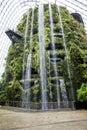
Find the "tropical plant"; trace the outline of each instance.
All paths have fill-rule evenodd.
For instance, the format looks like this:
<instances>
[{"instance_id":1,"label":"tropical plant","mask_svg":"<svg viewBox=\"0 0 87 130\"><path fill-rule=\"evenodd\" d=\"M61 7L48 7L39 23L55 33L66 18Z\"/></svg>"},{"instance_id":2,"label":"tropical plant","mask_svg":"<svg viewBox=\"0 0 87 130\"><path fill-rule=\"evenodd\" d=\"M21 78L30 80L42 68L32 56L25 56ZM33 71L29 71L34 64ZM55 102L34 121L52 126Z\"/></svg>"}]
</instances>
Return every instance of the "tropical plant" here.
<instances>
[{"instance_id":1,"label":"tropical plant","mask_svg":"<svg viewBox=\"0 0 87 130\"><path fill-rule=\"evenodd\" d=\"M82 102L85 101L87 101L87 83L83 83L80 88L80 89L77 90L77 99Z\"/></svg>"}]
</instances>

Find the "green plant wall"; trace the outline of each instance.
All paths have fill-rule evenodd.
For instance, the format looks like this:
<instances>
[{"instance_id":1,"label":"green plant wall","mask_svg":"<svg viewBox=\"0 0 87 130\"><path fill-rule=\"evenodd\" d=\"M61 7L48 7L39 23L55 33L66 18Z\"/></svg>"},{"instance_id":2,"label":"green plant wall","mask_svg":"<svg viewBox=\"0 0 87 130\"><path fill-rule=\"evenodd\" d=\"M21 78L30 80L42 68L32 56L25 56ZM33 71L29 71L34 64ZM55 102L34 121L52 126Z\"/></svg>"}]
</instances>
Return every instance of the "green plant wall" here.
<instances>
[{"instance_id":1,"label":"green plant wall","mask_svg":"<svg viewBox=\"0 0 87 130\"><path fill-rule=\"evenodd\" d=\"M86 69L87 65L86 66L87 60L86 62L87 50L86 52L87 46L87 37L85 33L85 30L82 23L80 23L76 20L73 17L65 7L60 7L61 14L64 31L67 49L68 60L70 69L72 83L75 94L75 99L76 97L76 91L81 85L84 81L86 84L87 77L87 73L85 73L84 69ZM4 84L4 90L6 91L8 100L21 100L21 96L20 92L24 91L23 90L23 87L21 82L19 81L22 79L23 67L23 56L25 52L24 63L24 68L26 69L27 58L30 51L30 33L31 25L32 13L32 9L29 9L29 18L28 33L26 46L24 51L24 36L23 39L17 43L11 45L8 51L8 56L7 54L5 71L3 74L1 82L1 87L2 89ZM40 73L40 59L39 53L38 26L38 7L34 7L34 14L33 35L33 39L32 46L31 51L32 49L32 55L31 68L38 76L38 78L31 78L31 101L34 102L34 98L36 94L37 96L37 101L41 102L41 94ZM46 53L45 51L46 59L47 80L47 85L48 101L50 101L50 95L49 90L50 92L50 86L52 86L53 97L53 101L57 101L56 91L55 86L55 82L57 77L53 76L48 76L53 74L53 63L50 63L50 70L49 67L49 59L48 52L50 47L51 49L51 36L50 31L51 33L50 22L49 9L48 5L44 5L44 27L45 33L44 32L45 44ZM67 64L66 58L60 62L57 63L57 69L62 75L63 79L64 79L69 100L71 100L70 94L69 89L70 91L70 80L68 75ZM54 33L61 33L61 29L60 26L58 13L57 8L58 7L54 4L55 5L51 5L52 9L53 22L54 28ZM64 55L66 56L65 50L62 39L59 37L55 36L54 39L55 46L59 46L57 45L60 44L60 49L56 49L56 55ZM27 15L25 13L22 19L18 25L17 28L20 33L24 35ZM33 84L35 80L37 80L37 84ZM17 84L17 88L15 88L15 84ZM62 96L61 99L62 101Z\"/></svg>"}]
</instances>

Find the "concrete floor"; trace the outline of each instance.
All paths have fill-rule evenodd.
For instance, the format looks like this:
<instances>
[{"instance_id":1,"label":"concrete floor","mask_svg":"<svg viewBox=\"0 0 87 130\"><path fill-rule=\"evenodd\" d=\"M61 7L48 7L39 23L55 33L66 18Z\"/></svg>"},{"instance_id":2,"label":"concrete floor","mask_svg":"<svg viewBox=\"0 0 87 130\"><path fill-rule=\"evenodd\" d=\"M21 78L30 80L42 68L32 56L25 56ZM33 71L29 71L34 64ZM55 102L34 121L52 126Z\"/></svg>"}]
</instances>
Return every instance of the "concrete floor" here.
<instances>
[{"instance_id":1,"label":"concrete floor","mask_svg":"<svg viewBox=\"0 0 87 130\"><path fill-rule=\"evenodd\" d=\"M70 111L64 111L42 112L17 112L10 110L8 110L0 108L0 130L87 130L87 112L86 110Z\"/></svg>"}]
</instances>

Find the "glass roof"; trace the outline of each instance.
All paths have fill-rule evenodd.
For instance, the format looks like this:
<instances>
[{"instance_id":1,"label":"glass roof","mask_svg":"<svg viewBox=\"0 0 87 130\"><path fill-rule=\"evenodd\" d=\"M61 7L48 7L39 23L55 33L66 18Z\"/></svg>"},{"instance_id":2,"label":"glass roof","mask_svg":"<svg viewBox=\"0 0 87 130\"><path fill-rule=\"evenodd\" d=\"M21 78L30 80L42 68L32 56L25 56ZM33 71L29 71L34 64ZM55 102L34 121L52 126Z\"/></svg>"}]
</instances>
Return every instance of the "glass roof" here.
<instances>
[{"instance_id":1,"label":"glass roof","mask_svg":"<svg viewBox=\"0 0 87 130\"><path fill-rule=\"evenodd\" d=\"M5 31L9 29L9 28L12 29L16 30L16 27L17 25L20 21L23 15L28 9L37 5L41 0L0 0L0 78L4 70L5 66L5 60L8 50L8 49L11 44L11 42L5 33ZM59 0L42 0L42 2L45 3L51 2L54 3L64 6L71 12L78 12L82 17L84 22L86 33L87 31L87 12L86 14L87 10L87 0L61 0L63 1Z\"/></svg>"}]
</instances>

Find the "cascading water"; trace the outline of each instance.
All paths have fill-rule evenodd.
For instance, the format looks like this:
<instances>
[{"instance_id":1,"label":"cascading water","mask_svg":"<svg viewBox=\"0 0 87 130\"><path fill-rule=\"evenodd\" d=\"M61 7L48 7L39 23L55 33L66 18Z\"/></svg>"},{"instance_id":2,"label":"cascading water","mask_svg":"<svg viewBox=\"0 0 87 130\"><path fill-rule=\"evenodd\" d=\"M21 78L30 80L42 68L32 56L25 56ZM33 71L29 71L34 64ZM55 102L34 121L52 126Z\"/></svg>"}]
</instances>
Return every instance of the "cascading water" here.
<instances>
[{"instance_id":1,"label":"cascading water","mask_svg":"<svg viewBox=\"0 0 87 130\"><path fill-rule=\"evenodd\" d=\"M47 24L45 27L44 18L44 8L43 1L40 1L39 6L38 13L38 35L36 35L37 33L35 29L36 29L36 27L34 21L34 9L32 9L32 15L30 16L31 20L31 24L28 23L28 22L29 18L29 12L27 16L27 17L25 33L24 53L23 64L25 61L25 53L27 40L29 27L28 28L28 24L31 26L30 33L29 38L30 36L29 48L29 52L26 65L26 69L23 67L23 76L24 82L23 84L25 92L23 96L23 100L24 104L22 106L30 109L32 108L36 109L32 105L31 100L35 102L37 105L39 101L38 109L40 109L42 106L42 110L52 109L57 108L59 109L63 107L63 108L67 108L69 107L68 96L66 87L64 79L63 74L61 76L61 72L60 67L62 67L63 62L61 61L66 60L67 62L67 68L70 81L70 82L72 86L70 71L68 59L67 50L64 34L64 33L61 16L59 6L58 7L58 14L59 20L60 20L58 24L60 24L60 29L62 33L60 34L58 30L56 32L55 29L54 30L56 24L54 23L53 22L52 8L53 8L50 3L50 1L48 5L49 7L48 13L50 22L49 29L50 38L49 38L49 35L48 38L49 39L51 39L51 45L49 45L48 48L49 48L48 55L47 59L49 59L49 68L46 65L46 55L47 50L45 50L45 39L44 28L46 29L48 28ZM38 72L38 73L40 72L41 90L41 99L38 100L39 97L40 99L40 89L38 92L39 86L39 77L34 77L35 79L30 80L33 78L33 73L35 73L32 69L32 77L31 75L31 66L33 65L33 61L32 60L34 55L32 55L32 47L33 37L36 38L40 37L39 38L39 47L40 65L40 69ZM66 59L64 58L59 57L59 54L58 56L56 55L60 53L61 50L64 51L64 55L66 52ZM63 42L64 46L63 48L56 48L56 45L62 44ZM57 38L58 36L58 39L60 43L55 43L55 37ZM47 68L49 72L48 78L47 77L46 72L46 68ZM59 33L61 36L61 42L60 40ZM37 68L34 68L36 72L37 72ZM51 50L49 46L53 46L52 47ZM49 92L48 97L47 96L47 92ZM48 101L49 99L50 103L48 105ZM40 107L40 103L41 101L42 105ZM35 14L35 16L36 18L37 14ZM57 104L54 102L57 101ZM48 86L47 88L47 84L48 82ZM35 49L33 52L36 51ZM56 80L53 79L57 78L56 79ZM61 99L62 101L62 102L60 101ZM32 82L31 84L29 83ZM55 91L56 88L56 93ZM48 17L47 15L46 17ZM33 32L34 30L34 34ZM31 63L32 61L32 65ZM50 84L49 82L50 80ZM54 85L55 83L55 87Z\"/></svg>"},{"instance_id":2,"label":"cascading water","mask_svg":"<svg viewBox=\"0 0 87 130\"><path fill-rule=\"evenodd\" d=\"M51 40L53 53L53 57L54 59L55 50L54 37L53 26L53 22L52 11L50 1L49 4L49 10L50 16L50 20L51 34ZM55 76L57 78L56 81L56 86L57 94L57 98L58 108L60 108L60 94L59 87L58 78L58 74L57 70L56 59L53 64ZM56 58L56 57L55 56L55 58Z\"/></svg>"},{"instance_id":3,"label":"cascading water","mask_svg":"<svg viewBox=\"0 0 87 130\"><path fill-rule=\"evenodd\" d=\"M23 106L30 109L30 94L31 96L30 91L30 87L32 86L30 86L31 72L31 65L32 51L31 52L32 42L33 32L33 28L34 14L34 9L32 9L32 18L31 25L30 38L30 51L28 55L26 69L26 71L24 79L25 79L24 84L24 88L25 92L24 97L24 101L25 103L24 102L25 105ZM27 25L26 23L27 27L28 27L28 21L29 15L27 19ZM28 30L27 31L28 33ZM26 34L27 36L27 33ZM27 28L27 29L28 29L28 28Z\"/></svg>"},{"instance_id":4,"label":"cascading water","mask_svg":"<svg viewBox=\"0 0 87 130\"><path fill-rule=\"evenodd\" d=\"M50 82L50 86L49 86L49 99L50 99L50 103L49 103L50 106L49 107L50 107L50 109L53 109L53 93L52 93L52 86ZM51 61L50 61L50 51L48 51L48 58L49 58L49 78L51 78L50 70L51 70L51 65L50 64L51 64ZM51 82L51 81L50 81Z\"/></svg>"},{"instance_id":5,"label":"cascading water","mask_svg":"<svg viewBox=\"0 0 87 130\"><path fill-rule=\"evenodd\" d=\"M36 104L37 100L37 90L36 93L34 95L34 101ZM38 81L36 79L34 82L34 86L36 87Z\"/></svg>"},{"instance_id":6,"label":"cascading water","mask_svg":"<svg viewBox=\"0 0 87 130\"><path fill-rule=\"evenodd\" d=\"M52 92L52 86L50 86L50 93L49 91L50 99L51 104L52 102L52 97L53 99ZM49 58L49 79L51 77L50 72L50 68L51 70L50 65L50 57ZM50 56L50 53L48 50L48 56Z\"/></svg>"},{"instance_id":7,"label":"cascading water","mask_svg":"<svg viewBox=\"0 0 87 130\"><path fill-rule=\"evenodd\" d=\"M24 66L25 62L25 52L27 40L28 31L28 27L29 17L29 12L27 12L27 16L25 29L24 42L24 47L23 60L23 71L22 78L24 81L23 86L24 90L27 89L27 85L25 81L25 64ZM27 107L27 103L25 102L27 102L26 95L27 97L26 92L23 92L22 95L22 107Z\"/></svg>"},{"instance_id":8,"label":"cascading water","mask_svg":"<svg viewBox=\"0 0 87 130\"><path fill-rule=\"evenodd\" d=\"M32 44L33 32L33 28L34 16L34 8L32 8L32 17L31 26L30 39L30 52L28 53L32 53L31 50Z\"/></svg>"},{"instance_id":9,"label":"cascading water","mask_svg":"<svg viewBox=\"0 0 87 130\"><path fill-rule=\"evenodd\" d=\"M28 55L28 56L26 69L25 78L24 86L25 92L25 97L24 95L25 102L25 106L26 108L30 108L30 82L31 72L30 74L31 70L30 68L31 60L31 54Z\"/></svg>"},{"instance_id":10,"label":"cascading water","mask_svg":"<svg viewBox=\"0 0 87 130\"><path fill-rule=\"evenodd\" d=\"M68 108L69 107L68 104L68 99L66 89L66 87L63 79L58 80L60 81L60 87L62 95L62 96L64 107Z\"/></svg>"},{"instance_id":11,"label":"cascading water","mask_svg":"<svg viewBox=\"0 0 87 130\"><path fill-rule=\"evenodd\" d=\"M62 33L62 37L65 50L66 56L67 67L69 79L70 80L71 90L72 99L74 100L73 86L72 83L71 76L69 63L68 58L69 60L67 52L67 48L65 39L63 26L62 21L61 15L60 8L61 7L57 6L58 10L58 13L60 21L61 29ZM74 107L74 106L73 105L73 107Z\"/></svg>"},{"instance_id":12,"label":"cascading water","mask_svg":"<svg viewBox=\"0 0 87 130\"><path fill-rule=\"evenodd\" d=\"M47 87L46 74L46 70L45 55L45 48L44 33L44 8L42 0L39 5L39 10L38 23L39 27L38 25L39 35L39 43L40 57L40 71L41 81L41 85L42 91L41 89L42 93L42 110L47 109L48 109L47 102L47 94L46 90L47 92Z\"/></svg>"}]
</instances>

